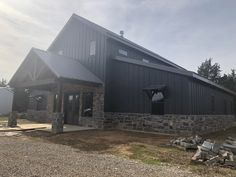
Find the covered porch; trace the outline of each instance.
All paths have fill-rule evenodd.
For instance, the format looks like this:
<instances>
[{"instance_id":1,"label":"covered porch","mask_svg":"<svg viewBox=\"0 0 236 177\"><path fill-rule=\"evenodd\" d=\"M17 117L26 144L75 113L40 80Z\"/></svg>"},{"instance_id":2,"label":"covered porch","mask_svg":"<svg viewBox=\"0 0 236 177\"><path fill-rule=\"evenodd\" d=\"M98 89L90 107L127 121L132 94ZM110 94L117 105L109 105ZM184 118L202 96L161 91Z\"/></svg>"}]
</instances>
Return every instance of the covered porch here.
<instances>
[{"instance_id":1,"label":"covered porch","mask_svg":"<svg viewBox=\"0 0 236 177\"><path fill-rule=\"evenodd\" d=\"M102 81L78 61L64 56L52 54L52 53L36 49L32 49L11 80L10 85L14 88L13 111L21 112L25 112L27 119L43 123L52 123L58 120L58 115L63 118L62 123L70 125L77 125L85 127L103 128L104 108L104 86Z\"/></svg>"}]
</instances>

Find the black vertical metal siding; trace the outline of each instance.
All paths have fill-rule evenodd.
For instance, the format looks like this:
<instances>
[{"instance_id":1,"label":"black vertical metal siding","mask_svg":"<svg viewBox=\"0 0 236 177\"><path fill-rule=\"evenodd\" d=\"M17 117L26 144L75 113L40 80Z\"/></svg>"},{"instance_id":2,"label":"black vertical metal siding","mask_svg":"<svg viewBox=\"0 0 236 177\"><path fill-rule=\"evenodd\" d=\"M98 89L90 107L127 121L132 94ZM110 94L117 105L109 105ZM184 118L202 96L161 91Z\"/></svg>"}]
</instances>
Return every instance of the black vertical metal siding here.
<instances>
[{"instance_id":1,"label":"black vertical metal siding","mask_svg":"<svg viewBox=\"0 0 236 177\"><path fill-rule=\"evenodd\" d=\"M70 20L56 39L53 43L48 50L57 53L61 50L63 51L63 55L76 59L80 60L90 71L97 75L100 79L104 81L105 77L106 57L106 43L107 39L106 35L91 27L79 21L75 18L71 18ZM92 41L96 41L96 52L95 56L90 56L90 42Z\"/></svg>"},{"instance_id":2,"label":"black vertical metal siding","mask_svg":"<svg viewBox=\"0 0 236 177\"><path fill-rule=\"evenodd\" d=\"M105 111L130 112L150 112L151 106L150 101L142 90L145 87L152 84L166 84L168 87L168 97L165 102L165 114L212 114L210 110L211 110L210 96L214 94L216 102L215 110L215 114L224 114L224 102L226 101L228 114L232 113L230 104L234 101L232 96L218 89L194 80L190 80L185 76L140 66L115 61L111 61L115 56L120 55L117 50L122 49L128 51L128 57L139 60L146 59L150 61L150 63L155 63L170 66L164 62L118 42L111 39L107 40L107 35L79 21L75 18L71 18L60 34L53 43L48 50L57 53L62 50L64 55L78 60L82 63L92 72L105 82ZM96 56L90 56L89 51L91 41L96 41Z\"/></svg>"},{"instance_id":3,"label":"black vertical metal siding","mask_svg":"<svg viewBox=\"0 0 236 177\"><path fill-rule=\"evenodd\" d=\"M217 115L225 114L225 108L224 102L226 102L226 109L227 114L234 114L234 110L232 108L232 104L234 104L234 98L232 95L218 89L214 87L212 87L206 84L196 80L190 79L189 82L189 96L190 114L213 114ZM211 107L212 109L211 97L214 96L215 104L215 108L213 113Z\"/></svg>"},{"instance_id":4,"label":"black vertical metal siding","mask_svg":"<svg viewBox=\"0 0 236 177\"><path fill-rule=\"evenodd\" d=\"M155 69L150 68L138 65L112 60L109 76L108 88L106 92L105 111L124 112L146 113L150 113L151 109L151 101L143 90L146 87L155 84L166 84L168 89L167 93L167 97L165 100L165 114L185 114L188 112L188 108L186 106L187 98L186 94L188 91L188 79L187 77L172 73Z\"/></svg>"}]
</instances>

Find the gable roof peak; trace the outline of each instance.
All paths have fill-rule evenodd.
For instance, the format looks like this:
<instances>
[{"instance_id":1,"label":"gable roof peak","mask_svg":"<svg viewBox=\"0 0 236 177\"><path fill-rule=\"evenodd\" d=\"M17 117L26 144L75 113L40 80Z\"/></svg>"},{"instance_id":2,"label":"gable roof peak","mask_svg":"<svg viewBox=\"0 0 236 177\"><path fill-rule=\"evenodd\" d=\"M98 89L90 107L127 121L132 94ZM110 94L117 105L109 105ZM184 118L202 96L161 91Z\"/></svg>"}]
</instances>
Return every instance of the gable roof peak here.
<instances>
[{"instance_id":1,"label":"gable roof peak","mask_svg":"<svg viewBox=\"0 0 236 177\"><path fill-rule=\"evenodd\" d=\"M93 28L99 31L109 37L130 47L142 52L159 60L170 65L171 66L182 70L186 70L186 69L176 64L161 56L143 47L142 46L135 43L122 36L111 31L89 20L74 13L73 13L69 21L72 19L75 19L79 21L80 22L92 27Z\"/></svg>"}]
</instances>

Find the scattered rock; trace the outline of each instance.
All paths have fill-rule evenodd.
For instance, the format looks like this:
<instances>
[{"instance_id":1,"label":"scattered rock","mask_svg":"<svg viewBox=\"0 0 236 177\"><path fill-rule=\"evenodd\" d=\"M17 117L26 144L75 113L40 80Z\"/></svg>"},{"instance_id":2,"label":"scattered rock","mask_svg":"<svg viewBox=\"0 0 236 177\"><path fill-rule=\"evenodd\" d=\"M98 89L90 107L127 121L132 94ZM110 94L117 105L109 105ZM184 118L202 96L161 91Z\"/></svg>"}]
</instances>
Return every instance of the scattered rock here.
<instances>
[{"instance_id":1,"label":"scattered rock","mask_svg":"<svg viewBox=\"0 0 236 177\"><path fill-rule=\"evenodd\" d=\"M222 145L215 143L214 143L210 140L205 140L201 146L198 146L198 149L194 156L193 155L192 160L193 162L204 163L205 165L214 166L220 166L234 168L236 169L236 140L230 137L225 140L225 141Z\"/></svg>"},{"instance_id":2,"label":"scattered rock","mask_svg":"<svg viewBox=\"0 0 236 177\"><path fill-rule=\"evenodd\" d=\"M171 145L181 149L188 150L196 150L198 147L198 145L201 145L203 141L203 140L200 136L196 135L197 136L194 136L186 138L181 137L177 139L173 140L170 141Z\"/></svg>"}]
</instances>

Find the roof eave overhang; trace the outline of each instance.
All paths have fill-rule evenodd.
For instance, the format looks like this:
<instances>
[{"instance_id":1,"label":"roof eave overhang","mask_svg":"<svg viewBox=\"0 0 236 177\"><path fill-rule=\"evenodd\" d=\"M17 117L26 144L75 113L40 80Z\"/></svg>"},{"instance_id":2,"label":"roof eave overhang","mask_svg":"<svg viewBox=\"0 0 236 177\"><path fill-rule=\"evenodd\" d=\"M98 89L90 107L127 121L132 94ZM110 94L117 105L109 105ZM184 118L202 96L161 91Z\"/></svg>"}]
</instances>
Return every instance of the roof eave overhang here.
<instances>
[{"instance_id":1,"label":"roof eave overhang","mask_svg":"<svg viewBox=\"0 0 236 177\"><path fill-rule=\"evenodd\" d=\"M192 73L192 78L199 80L210 85L222 90L235 96L236 96L236 93L220 85L218 85L218 84L211 81L193 72Z\"/></svg>"},{"instance_id":2,"label":"roof eave overhang","mask_svg":"<svg viewBox=\"0 0 236 177\"><path fill-rule=\"evenodd\" d=\"M59 76L58 81L71 83L78 84L93 85L100 86L98 85L102 85L105 84L101 81L92 81L82 80L70 78L60 77Z\"/></svg>"}]
</instances>

